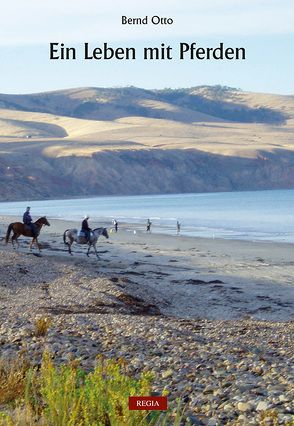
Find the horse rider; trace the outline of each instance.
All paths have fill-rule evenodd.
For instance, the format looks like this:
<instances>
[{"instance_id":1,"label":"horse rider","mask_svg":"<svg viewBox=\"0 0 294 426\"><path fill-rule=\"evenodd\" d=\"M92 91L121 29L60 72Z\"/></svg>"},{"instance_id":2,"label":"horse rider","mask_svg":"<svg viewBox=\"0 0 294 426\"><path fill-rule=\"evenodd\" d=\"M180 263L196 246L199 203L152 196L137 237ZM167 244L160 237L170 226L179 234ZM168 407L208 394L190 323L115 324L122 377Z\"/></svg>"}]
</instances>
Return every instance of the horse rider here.
<instances>
[{"instance_id":1,"label":"horse rider","mask_svg":"<svg viewBox=\"0 0 294 426\"><path fill-rule=\"evenodd\" d=\"M30 207L27 207L26 210L23 215L23 223L29 227L32 233L33 238L35 238L37 237L37 233L35 224L33 222L32 218L30 214Z\"/></svg>"},{"instance_id":2,"label":"horse rider","mask_svg":"<svg viewBox=\"0 0 294 426\"><path fill-rule=\"evenodd\" d=\"M86 239L89 243L90 240L90 237L92 229L90 228L88 224L89 216L90 215L86 215L85 214L84 219L82 222L82 230L85 234Z\"/></svg>"}]
</instances>

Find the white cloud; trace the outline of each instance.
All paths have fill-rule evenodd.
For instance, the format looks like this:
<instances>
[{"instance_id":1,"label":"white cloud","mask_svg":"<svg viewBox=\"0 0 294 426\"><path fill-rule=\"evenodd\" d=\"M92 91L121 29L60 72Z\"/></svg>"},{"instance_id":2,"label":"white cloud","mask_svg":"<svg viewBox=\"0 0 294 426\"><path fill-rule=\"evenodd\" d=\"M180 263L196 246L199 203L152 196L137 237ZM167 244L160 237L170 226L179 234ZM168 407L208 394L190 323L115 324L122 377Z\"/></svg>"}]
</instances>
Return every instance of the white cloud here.
<instances>
[{"instance_id":1,"label":"white cloud","mask_svg":"<svg viewBox=\"0 0 294 426\"><path fill-rule=\"evenodd\" d=\"M74 43L88 41L98 42L105 41L142 39L149 40L159 37L163 39L181 37L236 35L245 36L254 35L294 34L294 0L200 0L190 1L167 0L160 2L156 0L141 1L135 0L115 0L103 3L97 0L74 0L70 1L52 0L45 2L38 0L11 0L1 5L0 45L18 45L47 43L51 41L61 41ZM121 15L136 17L157 15L174 18L174 25L170 27L164 26L126 27L121 25Z\"/></svg>"}]
</instances>

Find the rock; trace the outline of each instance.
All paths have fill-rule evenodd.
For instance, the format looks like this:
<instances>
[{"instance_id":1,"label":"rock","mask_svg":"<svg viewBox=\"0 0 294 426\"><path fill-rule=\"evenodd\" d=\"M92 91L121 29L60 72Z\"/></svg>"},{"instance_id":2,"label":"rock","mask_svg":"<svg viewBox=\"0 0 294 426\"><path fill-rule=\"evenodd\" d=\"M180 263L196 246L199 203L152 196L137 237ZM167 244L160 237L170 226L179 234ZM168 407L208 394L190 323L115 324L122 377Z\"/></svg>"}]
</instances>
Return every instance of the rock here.
<instances>
[{"instance_id":1,"label":"rock","mask_svg":"<svg viewBox=\"0 0 294 426\"><path fill-rule=\"evenodd\" d=\"M170 377L173 375L173 371L171 369L167 369L169 370L163 371L161 375L163 379Z\"/></svg>"},{"instance_id":2,"label":"rock","mask_svg":"<svg viewBox=\"0 0 294 426\"><path fill-rule=\"evenodd\" d=\"M215 388L214 386L209 385L207 386L206 386L203 392L203 394L207 394L212 393L214 392Z\"/></svg>"},{"instance_id":3,"label":"rock","mask_svg":"<svg viewBox=\"0 0 294 426\"><path fill-rule=\"evenodd\" d=\"M231 412L233 410L233 406L230 404L226 404L223 406L223 410L226 412Z\"/></svg>"},{"instance_id":4,"label":"rock","mask_svg":"<svg viewBox=\"0 0 294 426\"><path fill-rule=\"evenodd\" d=\"M251 404L249 403L243 402L239 402L237 405L238 410L242 412L244 412L251 411L253 408Z\"/></svg>"},{"instance_id":5,"label":"rock","mask_svg":"<svg viewBox=\"0 0 294 426\"><path fill-rule=\"evenodd\" d=\"M253 372L258 375L262 375L263 373L263 368L259 366L254 366L252 369Z\"/></svg>"},{"instance_id":6,"label":"rock","mask_svg":"<svg viewBox=\"0 0 294 426\"><path fill-rule=\"evenodd\" d=\"M282 417L282 421L283 423L281 424L287 424L291 425L293 423L289 423L293 421L293 416L291 415L285 415Z\"/></svg>"},{"instance_id":7,"label":"rock","mask_svg":"<svg viewBox=\"0 0 294 426\"><path fill-rule=\"evenodd\" d=\"M202 421L195 416L193 415L191 415L187 417L187 421L188 420L190 425L197 426L202 426L205 424Z\"/></svg>"},{"instance_id":8,"label":"rock","mask_svg":"<svg viewBox=\"0 0 294 426\"><path fill-rule=\"evenodd\" d=\"M218 422L217 419L213 418L210 418L208 421L207 426L217 426Z\"/></svg>"},{"instance_id":9,"label":"rock","mask_svg":"<svg viewBox=\"0 0 294 426\"><path fill-rule=\"evenodd\" d=\"M238 421L242 422L243 424L248 421L246 416L243 414L242 414L238 416Z\"/></svg>"},{"instance_id":10,"label":"rock","mask_svg":"<svg viewBox=\"0 0 294 426\"><path fill-rule=\"evenodd\" d=\"M271 426L275 423L273 423L273 419L271 417L267 417L263 419L263 423L265 426L269 425L267 426Z\"/></svg>"},{"instance_id":11,"label":"rock","mask_svg":"<svg viewBox=\"0 0 294 426\"><path fill-rule=\"evenodd\" d=\"M264 401L260 401L257 406L256 409L258 411L264 411L268 409L269 409L269 405L268 403Z\"/></svg>"},{"instance_id":12,"label":"rock","mask_svg":"<svg viewBox=\"0 0 294 426\"><path fill-rule=\"evenodd\" d=\"M282 402L289 402L291 401L291 397L283 394L279 396L279 401Z\"/></svg>"}]
</instances>

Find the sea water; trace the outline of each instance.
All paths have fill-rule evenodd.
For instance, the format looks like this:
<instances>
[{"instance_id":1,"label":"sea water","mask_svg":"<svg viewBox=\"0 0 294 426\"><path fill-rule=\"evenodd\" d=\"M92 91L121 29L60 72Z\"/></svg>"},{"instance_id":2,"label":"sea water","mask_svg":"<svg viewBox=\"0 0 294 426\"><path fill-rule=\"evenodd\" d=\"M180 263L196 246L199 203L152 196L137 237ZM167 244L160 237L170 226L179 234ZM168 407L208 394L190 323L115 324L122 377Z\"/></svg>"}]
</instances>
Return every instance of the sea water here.
<instances>
[{"instance_id":1,"label":"sea water","mask_svg":"<svg viewBox=\"0 0 294 426\"><path fill-rule=\"evenodd\" d=\"M45 215L49 218L55 218L73 220L77 222L77 227L85 214L89 214L92 223L96 225L100 222L109 222L113 219L122 222L134 224L136 229L144 231L148 217L152 222L152 231L172 234L176 234L176 221L181 222L181 235L203 237L290 242L294 243L294 190L269 190L265 191L258 191L159 195L125 196L105 196L88 198L15 202L0 202L0 215L8 215L21 216L26 206L30 205L33 218Z\"/></svg>"}]
</instances>

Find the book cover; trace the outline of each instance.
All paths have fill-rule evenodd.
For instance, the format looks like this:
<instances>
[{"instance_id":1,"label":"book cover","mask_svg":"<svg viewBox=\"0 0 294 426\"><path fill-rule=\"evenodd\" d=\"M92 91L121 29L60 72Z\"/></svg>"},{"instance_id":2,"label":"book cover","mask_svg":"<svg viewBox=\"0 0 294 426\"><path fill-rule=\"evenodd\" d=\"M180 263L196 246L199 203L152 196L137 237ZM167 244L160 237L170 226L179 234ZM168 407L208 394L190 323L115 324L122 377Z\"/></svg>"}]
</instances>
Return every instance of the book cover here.
<instances>
[{"instance_id":1,"label":"book cover","mask_svg":"<svg viewBox=\"0 0 294 426\"><path fill-rule=\"evenodd\" d=\"M293 425L293 322L294 164L293 29L294 7L292 2L223 0L187 2L164 1L103 3L92 0L36 2L15 0L3 3L0 36L0 235L0 424L97 425Z\"/></svg>"}]
</instances>

